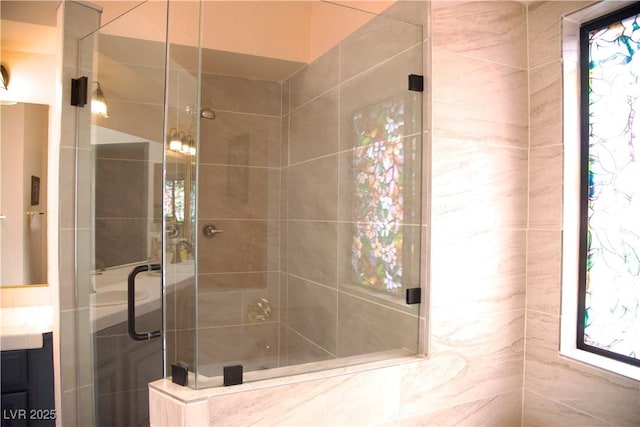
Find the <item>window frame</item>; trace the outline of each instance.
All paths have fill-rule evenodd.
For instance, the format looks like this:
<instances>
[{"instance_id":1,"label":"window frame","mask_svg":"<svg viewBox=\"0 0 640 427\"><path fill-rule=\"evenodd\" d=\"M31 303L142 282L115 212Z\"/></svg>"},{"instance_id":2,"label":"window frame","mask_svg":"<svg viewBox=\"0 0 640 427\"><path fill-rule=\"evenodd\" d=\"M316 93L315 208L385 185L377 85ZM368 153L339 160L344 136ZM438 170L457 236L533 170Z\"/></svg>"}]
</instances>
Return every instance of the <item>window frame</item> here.
<instances>
[{"instance_id":1,"label":"window frame","mask_svg":"<svg viewBox=\"0 0 640 427\"><path fill-rule=\"evenodd\" d=\"M636 3L582 24L580 28L580 143L580 164L581 172L580 195L580 246L578 296L578 311L576 341L577 348L635 366L640 366L640 360L598 347L587 344L584 340L586 305L587 257L588 221L589 164L590 152L589 147L590 137L589 130L590 126L589 86L589 33L594 30L635 15L640 14L640 3Z\"/></svg>"},{"instance_id":2,"label":"window frame","mask_svg":"<svg viewBox=\"0 0 640 427\"><path fill-rule=\"evenodd\" d=\"M583 102L581 92L580 53L580 28L585 24L603 18L607 15L622 12L636 2L627 2L621 7L621 2L600 2L561 16L562 88L563 130L563 192L562 215L562 259L561 282L560 342L559 355L564 357L640 381L640 367L599 354L578 348L578 320L579 294L581 246L581 206L582 194L581 129L581 106Z\"/></svg>"}]
</instances>

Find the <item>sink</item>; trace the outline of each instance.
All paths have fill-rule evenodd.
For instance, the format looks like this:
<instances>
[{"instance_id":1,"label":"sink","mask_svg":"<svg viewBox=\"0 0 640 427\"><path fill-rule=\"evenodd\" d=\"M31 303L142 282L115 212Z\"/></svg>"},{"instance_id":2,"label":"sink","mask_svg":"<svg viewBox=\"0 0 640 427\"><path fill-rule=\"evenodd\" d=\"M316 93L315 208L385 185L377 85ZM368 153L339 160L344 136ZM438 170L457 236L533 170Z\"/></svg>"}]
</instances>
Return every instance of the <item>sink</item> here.
<instances>
[{"instance_id":1,"label":"sink","mask_svg":"<svg viewBox=\"0 0 640 427\"><path fill-rule=\"evenodd\" d=\"M92 295L92 306L99 306L97 307L118 305L127 303L128 293L126 290L107 290L109 291L98 292ZM135 300L137 301L145 299L147 297L147 293L143 291L135 291Z\"/></svg>"}]
</instances>

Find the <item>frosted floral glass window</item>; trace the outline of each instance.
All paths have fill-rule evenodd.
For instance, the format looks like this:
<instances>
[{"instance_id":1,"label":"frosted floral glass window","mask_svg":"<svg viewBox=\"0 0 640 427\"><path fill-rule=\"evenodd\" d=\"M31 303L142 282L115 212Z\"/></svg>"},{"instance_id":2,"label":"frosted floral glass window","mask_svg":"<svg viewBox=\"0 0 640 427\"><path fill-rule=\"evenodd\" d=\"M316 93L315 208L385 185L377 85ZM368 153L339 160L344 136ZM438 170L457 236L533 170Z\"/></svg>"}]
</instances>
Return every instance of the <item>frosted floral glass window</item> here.
<instances>
[{"instance_id":1,"label":"frosted floral glass window","mask_svg":"<svg viewBox=\"0 0 640 427\"><path fill-rule=\"evenodd\" d=\"M354 225L352 245L352 265L356 283L368 287L399 295L402 289L403 265L403 231L402 222L404 214L404 152L403 141L405 108L402 100L392 100L356 114L354 120L358 143L354 151L353 170L354 194L353 213L357 221Z\"/></svg>"},{"instance_id":2,"label":"frosted floral glass window","mask_svg":"<svg viewBox=\"0 0 640 427\"><path fill-rule=\"evenodd\" d=\"M584 25L581 32L582 77L583 189L582 224L582 257L578 330L578 347L596 353L640 366L640 116L636 119L636 111L640 111L640 14L640 10L637 6Z\"/></svg>"}]
</instances>

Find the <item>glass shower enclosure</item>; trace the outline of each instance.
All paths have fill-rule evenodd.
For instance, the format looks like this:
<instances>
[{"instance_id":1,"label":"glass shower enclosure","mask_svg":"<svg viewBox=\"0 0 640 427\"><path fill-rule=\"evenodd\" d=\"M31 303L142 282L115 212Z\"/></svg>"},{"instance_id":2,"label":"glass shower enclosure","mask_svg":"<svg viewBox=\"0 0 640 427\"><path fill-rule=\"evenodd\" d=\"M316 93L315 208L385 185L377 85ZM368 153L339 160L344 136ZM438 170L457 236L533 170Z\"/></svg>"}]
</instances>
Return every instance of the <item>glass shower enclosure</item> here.
<instances>
[{"instance_id":1,"label":"glass shower enclosure","mask_svg":"<svg viewBox=\"0 0 640 427\"><path fill-rule=\"evenodd\" d=\"M240 371L244 382L420 353L420 294L422 163L422 27L393 18L393 2L378 3L374 12L318 1L286 2L156 1L143 3L83 39L79 66L96 93L99 84L108 105L108 116L93 114L90 127L79 124L78 133L83 144L78 156L78 196L78 210L91 218L91 238L79 242L78 278L93 295L91 308L97 425L143 425L148 422L147 382L171 375L173 364L187 368L187 386L197 388L220 386Z\"/></svg>"}]
</instances>

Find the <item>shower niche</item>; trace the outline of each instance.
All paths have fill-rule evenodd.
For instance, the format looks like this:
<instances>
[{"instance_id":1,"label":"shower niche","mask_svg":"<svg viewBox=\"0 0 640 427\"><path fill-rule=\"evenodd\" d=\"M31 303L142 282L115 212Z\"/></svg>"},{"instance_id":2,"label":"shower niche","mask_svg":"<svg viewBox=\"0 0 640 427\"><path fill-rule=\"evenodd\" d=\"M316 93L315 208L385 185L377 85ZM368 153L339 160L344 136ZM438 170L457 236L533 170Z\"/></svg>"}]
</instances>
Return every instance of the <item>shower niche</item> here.
<instances>
[{"instance_id":1,"label":"shower niche","mask_svg":"<svg viewBox=\"0 0 640 427\"><path fill-rule=\"evenodd\" d=\"M92 128L134 136L126 150L146 158L136 169L132 158L119 158L122 169L110 170L118 179L95 173L89 195L95 228L89 247L91 273L125 275L131 265L160 262L162 273L144 272L142 279L158 285L153 307L137 301L142 327L162 330L156 364L169 377L173 363L188 366L188 387L201 388L223 385L224 367L242 365L244 382L421 353L420 331L425 322L419 298L407 303L407 289L421 288L422 92L409 89L409 75L422 75L423 27L394 18L395 2L375 2L376 10L361 10L324 2L147 2L100 29L85 45L92 80L99 81L109 104L109 118L92 118ZM98 225L97 209L106 199L97 194L107 187L119 200L108 206L129 206L124 197L137 199L140 236L126 230L108 232ZM126 348L133 348L122 328L95 321L96 342L117 336ZM108 264L97 265L100 252L116 246L109 239L123 245ZM93 139L93 159L101 159L111 147ZM106 345L96 345L93 356L96 373L105 364L99 354ZM150 349L140 363L153 364ZM141 22L155 24L157 31L142 28ZM125 257L125 251L137 248L136 256ZM113 399L102 408L118 406ZM139 243L121 243L125 237Z\"/></svg>"}]
</instances>

